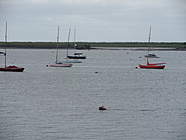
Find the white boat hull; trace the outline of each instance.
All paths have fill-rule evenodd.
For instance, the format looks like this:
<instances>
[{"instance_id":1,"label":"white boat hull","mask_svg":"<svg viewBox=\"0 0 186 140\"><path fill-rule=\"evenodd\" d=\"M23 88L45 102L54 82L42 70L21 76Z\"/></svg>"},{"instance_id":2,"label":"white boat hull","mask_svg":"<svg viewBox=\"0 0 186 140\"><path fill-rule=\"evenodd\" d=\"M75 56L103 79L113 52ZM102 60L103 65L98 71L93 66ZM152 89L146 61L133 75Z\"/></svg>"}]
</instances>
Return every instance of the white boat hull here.
<instances>
[{"instance_id":1,"label":"white boat hull","mask_svg":"<svg viewBox=\"0 0 186 140\"><path fill-rule=\"evenodd\" d=\"M64 64L50 64L45 66L50 67L72 67L72 64L68 63L70 64L66 63L62 63Z\"/></svg>"},{"instance_id":2,"label":"white boat hull","mask_svg":"<svg viewBox=\"0 0 186 140\"><path fill-rule=\"evenodd\" d=\"M78 60L67 60L69 59L62 61L65 63L82 63L82 61Z\"/></svg>"}]
</instances>

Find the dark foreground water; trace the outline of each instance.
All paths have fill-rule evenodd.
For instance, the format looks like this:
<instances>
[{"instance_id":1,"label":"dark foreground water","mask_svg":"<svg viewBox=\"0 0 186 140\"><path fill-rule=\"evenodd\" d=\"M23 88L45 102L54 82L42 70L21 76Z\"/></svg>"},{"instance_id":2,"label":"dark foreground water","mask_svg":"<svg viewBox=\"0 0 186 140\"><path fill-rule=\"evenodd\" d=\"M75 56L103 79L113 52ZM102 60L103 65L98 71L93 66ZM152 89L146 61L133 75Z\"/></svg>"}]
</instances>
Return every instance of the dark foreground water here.
<instances>
[{"instance_id":1,"label":"dark foreground water","mask_svg":"<svg viewBox=\"0 0 186 140\"><path fill-rule=\"evenodd\" d=\"M186 52L162 51L154 52L162 58L152 60L152 61L167 62L167 68L164 70L150 70L134 69L140 63L144 63L144 58L138 58L146 53L142 51L100 50L83 51L88 58L80 64L76 64L71 68L52 68L46 67L46 64L54 62L55 56L55 50L8 50L8 63L15 64L26 68L23 73L18 73L0 72L0 140L186 140ZM97 109L101 105L105 105L109 110L101 112ZM3 58L1 56L1 64ZM63 49L62 53L65 53Z\"/></svg>"}]
</instances>

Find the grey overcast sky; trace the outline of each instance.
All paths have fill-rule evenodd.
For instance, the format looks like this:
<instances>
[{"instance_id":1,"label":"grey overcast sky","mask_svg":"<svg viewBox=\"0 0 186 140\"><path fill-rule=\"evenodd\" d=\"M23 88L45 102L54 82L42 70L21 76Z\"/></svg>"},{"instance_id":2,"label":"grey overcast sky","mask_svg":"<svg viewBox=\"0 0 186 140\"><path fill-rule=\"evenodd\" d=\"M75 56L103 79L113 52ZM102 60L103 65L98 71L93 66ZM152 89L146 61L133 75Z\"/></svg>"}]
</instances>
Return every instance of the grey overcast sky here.
<instances>
[{"instance_id":1,"label":"grey overcast sky","mask_svg":"<svg viewBox=\"0 0 186 140\"><path fill-rule=\"evenodd\" d=\"M77 31L77 41L98 41L96 42L104 41L115 42L117 41L122 42L147 41L148 38L149 26L152 25L152 41L159 41L157 42L168 41L173 42L186 41L186 0L0 0L0 40L4 41L5 21L8 20L8 41L56 41L57 27L59 25L61 30L60 33L61 37L60 38L61 41L66 41L69 27L71 26L72 32L75 27ZM73 36L71 36L71 40L73 40Z\"/></svg>"}]
</instances>

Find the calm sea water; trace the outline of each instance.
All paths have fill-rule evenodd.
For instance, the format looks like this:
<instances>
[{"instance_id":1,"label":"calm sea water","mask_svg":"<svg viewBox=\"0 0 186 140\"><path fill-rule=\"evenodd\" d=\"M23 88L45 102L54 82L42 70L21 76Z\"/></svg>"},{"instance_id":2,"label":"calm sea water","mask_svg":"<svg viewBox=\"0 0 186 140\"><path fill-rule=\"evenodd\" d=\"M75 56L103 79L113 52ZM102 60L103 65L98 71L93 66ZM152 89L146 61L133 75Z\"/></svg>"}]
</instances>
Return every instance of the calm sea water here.
<instances>
[{"instance_id":1,"label":"calm sea water","mask_svg":"<svg viewBox=\"0 0 186 140\"><path fill-rule=\"evenodd\" d=\"M8 63L22 66L26 68L23 73L0 72L0 140L186 140L186 60L186 52L176 51L158 51L154 52L161 58L152 60L151 62L167 62L165 70L152 70L134 69L139 64L145 62L144 58L138 58L147 52L139 51L109 50L98 50L82 51L88 58L80 64L75 64L70 68L54 68L46 67L46 64L53 63L55 58L55 50L31 50L22 49L20 50L8 50ZM110 109L101 113L97 108L103 104ZM61 50L61 57L65 57L65 51ZM0 57L1 65L4 57ZM72 49L70 53L75 52Z\"/></svg>"}]
</instances>

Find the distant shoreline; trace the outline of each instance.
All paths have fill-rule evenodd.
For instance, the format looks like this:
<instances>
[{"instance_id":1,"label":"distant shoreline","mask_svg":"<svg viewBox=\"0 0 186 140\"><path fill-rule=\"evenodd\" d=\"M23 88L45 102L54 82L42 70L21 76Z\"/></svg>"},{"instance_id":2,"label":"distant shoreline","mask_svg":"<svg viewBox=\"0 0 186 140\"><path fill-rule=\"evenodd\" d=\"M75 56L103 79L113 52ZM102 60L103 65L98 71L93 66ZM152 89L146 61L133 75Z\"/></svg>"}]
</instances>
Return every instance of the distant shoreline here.
<instances>
[{"instance_id":1,"label":"distant shoreline","mask_svg":"<svg viewBox=\"0 0 186 140\"><path fill-rule=\"evenodd\" d=\"M93 48L91 49L100 50L123 50L138 51L145 51L149 49L147 48L109 48L106 47L102 48ZM185 49L169 48L153 48L149 50L154 51L186 51L186 47Z\"/></svg>"},{"instance_id":2,"label":"distant shoreline","mask_svg":"<svg viewBox=\"0 0 186 140\"><path fill-rule=\"evenodd\" d=\"M70 42L69 45L69 47L67 42L60 42L59 45L59 49L66 49L67 47L67 45L69 49L79 49L83 50L90 49L109 50L130 50L141 51L146 50L150 48L153 51L172 51L170 50L177 51L186 51L186 42L153 42L149 43L145 42L77 42L78 46L77 48L74 48L74 42ZM10 42L6 43L4 42L0 42L0 49L2 49L6 47L8 49L56 49L56 42Z\"/></svg>"}]
</instances>

